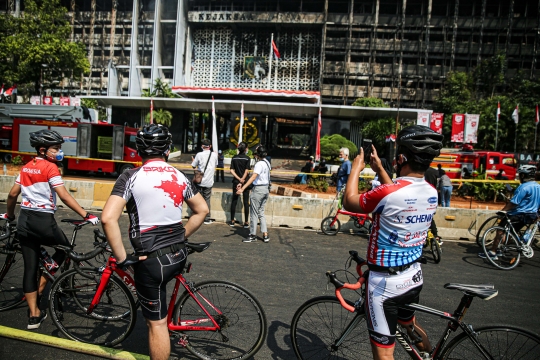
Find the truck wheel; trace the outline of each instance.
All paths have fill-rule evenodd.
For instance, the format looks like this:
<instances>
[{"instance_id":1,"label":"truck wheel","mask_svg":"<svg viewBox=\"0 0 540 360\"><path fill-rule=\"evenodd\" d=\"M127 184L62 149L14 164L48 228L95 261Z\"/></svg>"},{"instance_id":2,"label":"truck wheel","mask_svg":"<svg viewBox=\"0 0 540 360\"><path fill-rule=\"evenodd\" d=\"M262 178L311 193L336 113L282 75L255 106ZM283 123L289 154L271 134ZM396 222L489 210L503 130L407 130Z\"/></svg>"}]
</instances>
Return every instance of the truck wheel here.
<instances>
[{"instance_id":1,"label":"truck wheel","mask_svg":"<svg viewBox=\"0 0 540 360\"><path fill-rule=\"evenodd\" d=\"M132 164L124 164L119 167L119 174L121 174L129 170L134 168L134 165Z\"/></svg>"}]
</instances>

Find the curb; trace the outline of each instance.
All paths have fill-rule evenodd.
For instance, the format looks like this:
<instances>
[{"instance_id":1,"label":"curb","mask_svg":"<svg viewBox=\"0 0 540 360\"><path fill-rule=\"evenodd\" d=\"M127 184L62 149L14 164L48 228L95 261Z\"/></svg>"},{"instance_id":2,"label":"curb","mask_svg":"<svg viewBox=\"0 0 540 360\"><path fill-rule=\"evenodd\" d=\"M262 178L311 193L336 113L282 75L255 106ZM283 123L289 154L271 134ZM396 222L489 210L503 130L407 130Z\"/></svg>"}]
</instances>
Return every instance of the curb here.
<instances>
[{"instance_id":1,"label":"curb","mask_svg":"<svg viewBox=\"0 0 540 360\"><path fill-rule=\"evenodd\" d=\"M97 345L78 342L71 340L59 338L34 332L25 331L3 326L0 325L0 337L4 337L24 341L30 342L46 346L59 348L65 350L97 356L110 359L129 360L150 360L149 356L133 353L119 349L115 349Z\"/></svg>"}]
</instances>

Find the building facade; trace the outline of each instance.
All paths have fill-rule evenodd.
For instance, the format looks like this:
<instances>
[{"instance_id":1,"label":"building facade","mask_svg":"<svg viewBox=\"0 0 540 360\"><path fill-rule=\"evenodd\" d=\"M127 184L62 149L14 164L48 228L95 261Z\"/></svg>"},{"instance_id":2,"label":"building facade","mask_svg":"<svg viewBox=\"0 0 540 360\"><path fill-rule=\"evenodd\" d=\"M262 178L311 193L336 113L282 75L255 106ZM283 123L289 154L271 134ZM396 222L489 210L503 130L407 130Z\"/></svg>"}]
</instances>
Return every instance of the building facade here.
<instances>
[{"instance_id":1,"label":"building facade","mask_svg":"<svg viewBox=\"0 0 540 360\"><path fill-rule=\"evenodd\" d=\"M71 40L85 43L92 72L88 76L80 79L63 79L62 88L85 95L108 95L139 96L160 77L173 86L320 91L323 103L350 104L357 98L371 96L381 98L391 106L431 108L449 71L470 71L481 61L501 52L507 55L506 76L512 76L520 69L531 79L540 76L538 61L540 42L540 0L239 0L61 0L67 10L72 29ZM0 10L24 11L24 0L0 0ZM271 38L275 43L280 55L279 59L272 53Z\"/></svg>"}]
</instances>

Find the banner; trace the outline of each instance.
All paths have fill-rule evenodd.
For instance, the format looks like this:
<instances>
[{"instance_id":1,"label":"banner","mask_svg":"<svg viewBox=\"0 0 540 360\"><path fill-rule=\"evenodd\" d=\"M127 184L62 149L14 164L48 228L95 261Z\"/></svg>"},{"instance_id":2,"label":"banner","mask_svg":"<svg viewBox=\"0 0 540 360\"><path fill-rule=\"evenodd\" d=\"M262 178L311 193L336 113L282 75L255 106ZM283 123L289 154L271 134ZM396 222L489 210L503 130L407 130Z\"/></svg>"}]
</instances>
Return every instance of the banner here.
<instances>
[{"instance_id":1,"label":"banner","mask_svg":"<svg viewBox=\"0 0 540 360\"><path fill-rule=\"evenodd\" d=\"M430 126L431 129L440 134L442 134L443 128L444 114L442 113L432 113L431 117Z\"/></svg>"},{"instance_id":2,"label":"banner","mask_svg":"<svg viewBox=\"0 0 540 360\"><path fill-rule=\"evenodd\" d=\"M40 105L41 100L40 97L41 96L31 96L30 103L30 104L35 105Z\"/></svg>"},{"instance_id":3,"label":"banner","mask_svg":"<svg viewBox=\"0 0 540 360\"><path fill-rule=\"evenodd\" d=\"M53 97L51 96L43 96L43 105L53 105Z\"/></svg>"},{"instance_id":4,"label":"banner","mask_svg":"<svg viewBox=\"0 0 540 360\"><path fill-rule=\"evenodd\" d=\"M417 115L417 125L420 125L428 127L430 126L430 122L429 117L430 113L428 112L418 112Z\"/></svg>"},{"instance_id":5,"label":"banner","mask_svg":"<svg viewBox=\"0 0 540 360\"><path fill-rule=\"evenodd\" d=\"M477 135L478 131L479 119L480 115L474 114L467 114L465 117L465 143L469 144L472 143L477 143Z\"/></svg>"},{"instance_id":6,"label":"banner","mask_svg":"<svg viewBox=\"0 0 540 360\"><path fill-rule=\"evenodd\" d=\"M69 106L70 104L70 98L68 97L60 97L60 105L63 106Z\"/></svg>"},{"instance_id":7,"label":"banner","mask_svg":"<svg viewBox=\"0 0 540 360\"><path fill-rule=\"evenodd\" d=\"M452 125L451 142L461 142L462 144L464 137L464 121L465 115L463 114L453 114L452 117Z\"/></svg>"},{"instance_id":8,"label":"banner","mask_svg":"<svg viewBox=\"0 0 540 360\"><path fill-rule=\"evenodd\" d=\"M71 96L70 101L71 106L81 106L81 99L78 97L72 97Z\"/></svg>"}]
</instances>

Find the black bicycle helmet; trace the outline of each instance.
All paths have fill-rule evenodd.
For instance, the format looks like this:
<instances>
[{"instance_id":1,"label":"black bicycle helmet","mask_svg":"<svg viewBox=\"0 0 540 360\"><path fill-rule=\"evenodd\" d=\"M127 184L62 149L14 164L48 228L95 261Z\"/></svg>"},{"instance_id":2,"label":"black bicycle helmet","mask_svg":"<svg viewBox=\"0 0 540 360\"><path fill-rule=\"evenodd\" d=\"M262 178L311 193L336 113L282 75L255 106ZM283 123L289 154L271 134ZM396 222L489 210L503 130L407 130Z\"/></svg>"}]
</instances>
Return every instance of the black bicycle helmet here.
<instances>
[{"instance_id":1,"label":"black bicycle helmet","mask_svg":"<svg viewBox=\"0 0 540 360\"><path fill-rule=\"evenodd\" d=\"M524 174L524 177L529 178L534 178L536 174L536 166L532 165L521 165L518 170L518 174Z\"/></svg>"},{"instance_id":2,"label":"black bicycle helmet","mask_svg":"<svg viewBox=\"0 0 540 360\"><path fill-rule=\"evenodd\" d=\"M44 147L49 147L54 145L58 145L64 143L63 137L56 131L44 129L45 130L41 130L34 132L30 132L30 145L34 148L36 148L39 152L39 148Z\"/></svg>"},{"instance_id":3,"label":"black bicycle helmet","mask_svg":"<svg viewBox=\"0 0 540 360\"><path fill-rule=\"evenodd\" d=\"M138 131L136 139L137 150L140 156L162 156L169 150L172 143L172 136L167 127L159 124L151 124L149 125L145 125L142 129Z\"/></svg>"},{"instance_id":4,"label":"black bicycle helmet","mask_svg":"<svg viewBox=\"0 0 540 360\"><path fill-rule=\"evenodd\" d=\"M418 125L412 125L401 130L397 136L398 154L402 152L404 148L409 153L414 155L415 161L426 164L430 163L434 157L438 156L442 147L443 136L427 127Z\"/></svg>"},{"instance_id":5,"label":"black bicycle helmet","mask_svg":"<svg viewBox=\"0 0 540 360\"><path fill-rule=\"evenodd\" d=\"M256 155L263 158L267 156L267 152L266 148L262 145L259 145L256 149Z\"/></svg>"}]
</instances>

